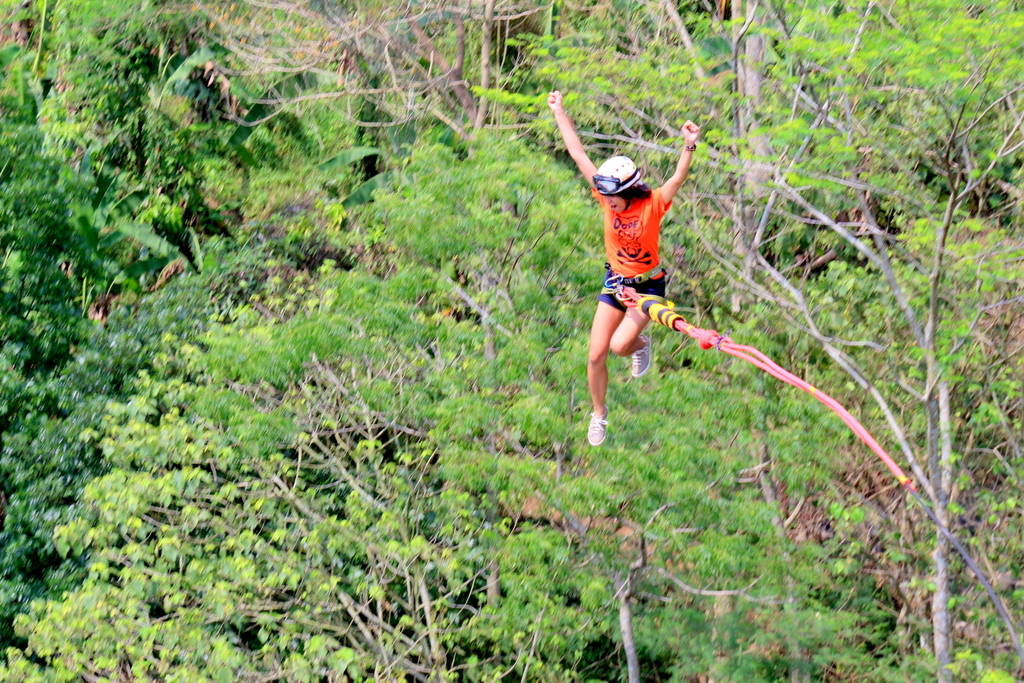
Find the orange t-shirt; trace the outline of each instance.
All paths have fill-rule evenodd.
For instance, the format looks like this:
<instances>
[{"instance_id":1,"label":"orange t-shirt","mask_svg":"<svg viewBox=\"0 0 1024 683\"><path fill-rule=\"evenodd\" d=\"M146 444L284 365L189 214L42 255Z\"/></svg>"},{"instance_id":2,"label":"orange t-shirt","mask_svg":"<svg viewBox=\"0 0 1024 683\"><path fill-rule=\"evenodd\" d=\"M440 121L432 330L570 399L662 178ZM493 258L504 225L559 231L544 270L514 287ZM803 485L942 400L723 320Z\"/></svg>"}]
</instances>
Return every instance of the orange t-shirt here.
<instances>
[{"instance_id":1,"label":"orange t-shirt","mask_svg":"<svg viewBox=\"0 0 1024 683\"><path fill-rule=\"evenodd\" d=\"M665 203L660 187L652 190L652 195L649 199L633 200L626 211L617 214L612 210L605 197L591 187L592 194L600 203L604 216L604 237L607 260L614 272L627 277L633 277L654 269L660 264L659 249L660 221L671 206L671 201Z\"/></svg>"}]
</instances>

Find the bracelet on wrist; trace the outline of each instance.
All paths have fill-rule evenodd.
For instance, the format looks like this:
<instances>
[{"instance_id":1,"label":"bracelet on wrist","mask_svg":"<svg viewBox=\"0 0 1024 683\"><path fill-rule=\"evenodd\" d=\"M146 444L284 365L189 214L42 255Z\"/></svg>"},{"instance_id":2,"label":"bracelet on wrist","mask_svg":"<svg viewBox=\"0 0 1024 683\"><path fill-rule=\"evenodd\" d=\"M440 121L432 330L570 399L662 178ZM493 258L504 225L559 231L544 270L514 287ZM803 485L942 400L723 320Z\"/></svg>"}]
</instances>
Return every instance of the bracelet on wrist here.
<instances>
[{"instance_id":1,"label":"bracelet on wrist","mask_svg":"<svg viewBox=\"0 0 1024 683\"><path fill-rule=\"evenodd\" d=\"M693 146L684 146L684 151L694 152L697 148L697 144L696 142L691 145Z\"/></svg>"}]
</instances>

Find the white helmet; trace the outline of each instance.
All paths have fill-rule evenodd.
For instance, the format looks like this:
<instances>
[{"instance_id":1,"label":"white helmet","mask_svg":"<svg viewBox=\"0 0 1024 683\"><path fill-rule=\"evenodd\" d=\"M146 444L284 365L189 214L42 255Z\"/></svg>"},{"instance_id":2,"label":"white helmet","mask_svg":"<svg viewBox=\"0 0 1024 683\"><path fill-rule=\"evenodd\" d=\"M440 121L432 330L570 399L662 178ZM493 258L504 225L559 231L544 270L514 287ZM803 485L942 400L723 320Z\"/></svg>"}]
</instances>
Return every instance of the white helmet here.
<instances>
[{"instance_id":1,"label":"white helmet","mask_svg":"<svg viewBox=\"0 0 1024 683\"><path fill-rule=\"evenodd\" d=\"M615 195L639 182L641 178L640 172L633 161L629 158L624 156L616 156L609 159L602 164L593 179L594 185L598 192L603 195Z\"/></svg>"}]
</instances>

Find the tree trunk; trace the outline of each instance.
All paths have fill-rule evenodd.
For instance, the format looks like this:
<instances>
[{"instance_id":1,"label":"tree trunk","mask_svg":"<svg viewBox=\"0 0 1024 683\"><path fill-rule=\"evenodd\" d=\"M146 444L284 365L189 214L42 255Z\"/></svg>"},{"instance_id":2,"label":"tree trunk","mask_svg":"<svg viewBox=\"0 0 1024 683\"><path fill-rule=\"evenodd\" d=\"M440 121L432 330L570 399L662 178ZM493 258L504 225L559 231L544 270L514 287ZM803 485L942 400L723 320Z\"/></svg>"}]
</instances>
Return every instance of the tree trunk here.
<instances>
[{"instance_id":1,"label":"tree trunk","mask_svg":"<svg viewBox=\"0 0 1024 683\"><path fill-rule=\"evenodd\" d=\"M444 672L446 668L447 658L442 646L435 620L435 615L432 608L433 604L426 582L425 576L421 573L416 577L417 581L429 645L431 664L430 680L439 682L445 679Z\"/></svg>"},{"instance_id":2,"label":"tree trunk","mask_svg":"<svg viewBox=\"0 0 1024 683\"><path fill-rule=\"evenodd\" d=\"M942 526L949 530L949 504L952 485L952 429L949 382L944 377L936 355L936 334L941 320L940 292L945 246L956 205L958 182L951 182L952 191L947 204L943 223L937 232L936 247L933 266L929 278L929 310L925 330L927 377L931 391L927 392L929 466L934 494L933 501L935 515ZM950 662L949 569L948 557L950 544L940 533L937 538L936 547L933 555L935 591L932 602L933 644L939 683L952 683L952 674L947 667Z\"/></svg>"},{"instance_id":3,"label":"tree trunk","mask_svg":"<svg viewBox=\"0 0 1024 683\"><path fill-rule=\"evenodd\" d=\"M26 17L12 23L12 36L15 42L24 49L28 46L35 24L31 18ZM23 16L31 5L31 0L23 0L18 7L18 14Z\"/></svg>"},{"instance_id":4,"label":"tree trunk","mask_svg":"<svg viewBox=\"0 0 1024 683\"><path fill-rule=\"evenodd\" d=\"M712 617L714 624L712 631L712 642L717 641L720 634L717 623L732 611L733 605L731 597L727 595L717 595L714 600L714 605L712 611ZM707 676L707 683L719 683L715 677L715 671L710 671ZM728 657L719 649L715 655L720 664Z\"/></svg>"},{"instance_id":5,"label":"tree trunk","mask_svg":"<svg viewBox=\"0 0 1024 683\"><path fill-rule=\"evenodd\" d=\"M626 577L625 581L618 582L617 588L619 595L619 616L620 630L627 661L629 683L640 683L640 675L639 662L634 638L630 600L632 596L632 588L630 578Z\"/></svg>"},{"instance_id":6,"label":"tree trunk","mask_svg":"<svg viewBox=\"0 0 1024 683\"><path fill-rule=\"evenodd\" d=\"M760 476L760 484L764 500L772 509L772 523L776 528L782 543L786 544L788 540L774 483L767 466L770 461L767 438L762 433L759 451L759 465L763 467ZM794 664L790 669L790 683L809 683L810 679L807 665L807 653L793 634L788 640L787 644ZM786 581L787 590L786 605L796 606L795 581L792 575L787 572ZM791 557L788 549L783 549L782 556L787 565L791 563ZM762 398L764 392L759 392Z\"/></svg>"},{"instance_id":7,"label":"tree trunk","mask_svg":"<svg viewBox=\"0 0 1024 683\"><path fill-rule=\"evenodd\" d=\"M663 0L663 6L692 59L696 75L701 79L707 78L706 73L699 63L699 56L695 47L693 40L676 8L673 0Z\"/></svg>"},{"instance_id":8,"label":"tree trunk","mask_svg":"<svg viewBox=\"0 0 1024 683\"><path fill-rule=\"evenodd\" d=\"M463 72L465 49L465 27L460 15L456 17L456 31L457 51L455 65L450 64L438 50L433 41L420 25L407 13L410 29L416 38L420 51L421 56L437 66L446 73L448 86L452 91L462 106L466 118L471 122L475 121L477 113L477 107L472 94L467 88L463 79Z\"/></svg>"},{"instance_id":9,"label":"tree trunk","mask_svg":"<svg viewBox=\"0 0 1024 683\"><path fill-rule=\"evenodd\" d=\"M493 22L495 0L486 0L484 14L481 53L481 89L485 90L490 87L490 74ZM486 120L488 105L488 100L482 94L479 100L473 127L475 131L482 128Z\"/></svg>"},{"instance_id":10,"label":"tree trunk","mask_svg":"<svg viewBox=\"0 0 1024 683\"><path fill-rule=\"evenodd\" d=\"M747 37L739 33L742 25L737 25L733 38L735 88L740 101L733 107L733 133L737 140L747 136L748 131L756 127L755 110L762 103L763 69L765 50L765 40L763 35L758 34ZM754 264L755 235L757 231L757 215L752 199L760 194L768 178L766 171L756 164L747 163L737 179L734 209L734 252L744 259L744 278L749 279L752 273ZM750 143L757 157L763 158L770 152L764 136L756 136L750 139ZM743 0L733 0L733 20L746 16ZM732 298L732 311L738 313L743 299L739 292L734 292ZM738 160L740 156L738 146L734 145L734 153Z\"/></svg>"},{"instance_id":11,"label":"tree trunk","mask_svg":"<svg viewBox=\"0 0 1024 683\"><path fill-rule=\"evenodd\" d=\"M937 680L941 683L952 683L952 674L949 670L951 643L949 605L950 595L949 560L950 542L939 532L933 557L935 570L935 591L932 604L933 643L937 667ZM948 529L950 525L948 508L952 489L952 428L950 410L950 390L947 380L938 383L938 422L939 442L935 488L939 498L934 510L941 524Z\"/></svg>"},{"instance_id":12,"label":"tree trunk","mask_svg":"<svg viewBox=\"0 0 1024 683\"><path fill-rule=\"evenodd\" d=\"M500 577L500 566L498 561L495 559L488 564L488 570L486 587L487 605L493 608L497 608L501 594Z\"/></svg>"}]
</instances>

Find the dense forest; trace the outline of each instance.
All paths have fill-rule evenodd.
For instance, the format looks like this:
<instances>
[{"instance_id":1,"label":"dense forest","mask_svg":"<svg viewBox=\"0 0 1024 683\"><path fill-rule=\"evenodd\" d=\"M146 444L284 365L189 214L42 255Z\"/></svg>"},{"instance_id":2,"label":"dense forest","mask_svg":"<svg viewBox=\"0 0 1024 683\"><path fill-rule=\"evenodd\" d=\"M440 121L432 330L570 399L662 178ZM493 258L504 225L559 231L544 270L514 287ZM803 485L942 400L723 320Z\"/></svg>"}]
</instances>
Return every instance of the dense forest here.
<instances>
[{"instance_id":1,"label":"dense forest","mask_svg":"<svg viewBox=\"0 0 1024 683\"><path fill-rule=\"evenodd\" d=\"M1024 294L1024 5L1017 0L548 0L186 0L3 0L0 57L0 681L435 682L980 682L1024 681L1019 631L1024 629ZM977 562L998 601L871 451L819 402L747 365L663 328L654 331L655 368L639 381L611 362L613 427L602 447L588 446L587 341L604 262L600 212L563 144L545 99L557 87L591 158L634 157L653 188L673 171L688 118L703 128L691 171L662 227L662 257L671 272L668 295L686 320L756 347L847 406L907 472L925 502Z\"/></svg>"}]
</instances>

